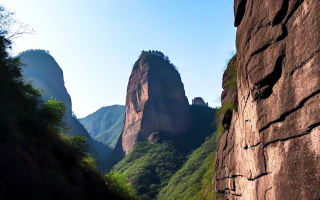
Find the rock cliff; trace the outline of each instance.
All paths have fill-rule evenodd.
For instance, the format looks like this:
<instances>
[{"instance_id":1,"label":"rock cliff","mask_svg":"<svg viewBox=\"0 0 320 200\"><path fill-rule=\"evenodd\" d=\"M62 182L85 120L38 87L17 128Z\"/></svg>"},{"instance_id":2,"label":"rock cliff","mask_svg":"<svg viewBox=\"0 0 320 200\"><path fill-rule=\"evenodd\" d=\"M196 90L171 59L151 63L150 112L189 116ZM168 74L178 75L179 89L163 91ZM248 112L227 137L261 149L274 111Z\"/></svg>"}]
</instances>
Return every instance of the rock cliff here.
<instances>
[{"instance_id":1,"label":"rock cliff","mask_svg":"<svg viewBox=\"0 0 320 200\"><path fill-rule=\"evenodd\" d=\"M173 134L177 134L186 130L189 122L189 105L188 100L185 95L184 87L178 72L169 61L164 58L166 57L149 52L144 52L136 62L132 70L127 89L126 104L126 111L124 129L119 139L116 149L126 154L130 152L137 141L147 141L147 138L154 132L161 131Z\"/></svg>"},{"instance_id":2,"label":"rock cliff","mask_svg":"<svg viewBox=\"0 0 320 200\"><path fill-rule=\"evenodd\" d=\"M28 84L23 83L18 60L9 56L8 50L11 49L8 45L9 41L0 34L0 83L1 87L0 96L0 200L15 200L19 199L30 200L78 200L95 199L99 200L112 199L117 199L115 192L108 189L104 180L94 167L94 163L87 160L86 154L73 145L71 140L65 136L61 134L61 126L60 113L57 113L55 109L47 109L41 102L41 97L37 90L33 88Z\"/></svg>"},{"instance_id":3,"label":"rock cliff","mask_svg":"<svg viewBox=\"0 0 320 200\"><path fill-rule=\"evenodd\" d=\"M228 199L310 199L315 200L320 198L320 102L320 30L320 0L235 0L234 6L235 16L235 26L238 27L236 40L237 54L236 58L237 68L237 100L230 98L221 102L232 101L238 104L238 110L231 110L231 118L226 121L226 129L221 138L216 156L215 171L216 192L225 194ZM229 93L227 88L222 94Z\"/></svg>"},{"instance_id":4,"label":"rock cliff","mask_svg":"<svg viewBox=\"0 0 320 200\"><path fill-rule=\"evenodd\" d=\"M72 129L68 135L74 135L78 134L87 138L87 140L91 147L91 152L96 159L105 159L111 151L109 147L92 139L92 138L84 127L73 114L72 109L72 103L71 98L64 84L64 80L63 71L55 60L50 54L43 50L31 50L20 53L21 59L27 66L22 68L26 80L33 80L33 86L42 90L42 96L45 102L52 97L58 101L62 101L66 106L66 117L65 121L67 126L71 127Z\"/></svg>"}]
</instances>

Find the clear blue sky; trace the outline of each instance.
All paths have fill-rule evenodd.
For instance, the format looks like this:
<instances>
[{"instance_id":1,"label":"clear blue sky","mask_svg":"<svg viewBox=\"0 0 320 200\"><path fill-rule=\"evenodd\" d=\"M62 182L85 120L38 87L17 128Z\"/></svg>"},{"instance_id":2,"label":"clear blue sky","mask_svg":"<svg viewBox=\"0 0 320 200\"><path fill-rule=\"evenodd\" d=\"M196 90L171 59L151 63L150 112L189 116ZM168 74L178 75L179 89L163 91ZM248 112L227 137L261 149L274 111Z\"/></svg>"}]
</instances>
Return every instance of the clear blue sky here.
<instances>
[{"instance_id":1,"label":"clear blue sky","mask_svg":"<svg viewBox=\"0 0 320 200\"><path fill-rule=\"evenodd\" d=\"M195 97L200 96L212 106L218 106L217 100L221 93L222 71L231 52L235 50L235 34L236 30L233 26L233 0L81 0L1 0L7 8L16 13L16 18L30 25L38 34L24 36L15 40L14 53L29 49L47 49L56 60L64 72L65 85L72 99L73 110L78 117L83 117L95 111L101 107L116 104L125 104L126 88L133 64L142 50L161 50L179 69L189 102Z\"/></svg>"}]
</instances>

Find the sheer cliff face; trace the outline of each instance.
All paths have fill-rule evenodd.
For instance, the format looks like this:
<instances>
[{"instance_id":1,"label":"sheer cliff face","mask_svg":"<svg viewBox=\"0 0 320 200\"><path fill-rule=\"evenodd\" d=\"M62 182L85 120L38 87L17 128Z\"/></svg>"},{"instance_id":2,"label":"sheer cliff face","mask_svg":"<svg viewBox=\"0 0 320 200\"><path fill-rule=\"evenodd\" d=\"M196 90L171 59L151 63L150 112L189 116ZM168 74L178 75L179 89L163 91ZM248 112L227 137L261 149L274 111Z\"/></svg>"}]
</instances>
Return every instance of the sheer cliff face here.
<instances>
[{"instance_id":1,"label":"sheer cliff face","mask_svg":"<svg viewBox=\"0 0 320 200\"><path fill-rule=\"evenodd\" d=\"M78 134L87 138L88 143L91 145L91 151L93 155L97 158L99 158L99 155L105 155L105 151L111 152L112 151L104 147L104 146L93 140L89 134L83 126L77 119L72 116L72 104L70 96L66 89L64 84L64 80L63 71L53 57L49 54L42 50L30 50L32 51L27 51L20 54L22 61L27 64L27 67L22 68L25 79L33 81L33 86L45 91L41 94L45 102L52 97L58 101L62 101L66 106L66 120L65 118L66 125L72 127L70 135L74 135Z\"/></svg>"},{"instance_id":2,"label":"sheer cliff face","mask_svg":"<svg viewBox=\"0 0 320 200\"><path fill-rule=\"evenodd\" d=\"M175 68L160 57L146 52L136 63L132 71L127 88L126 107L126 113L124 129L118 143L126 155L131 151L134 145L138 141L146 141L149 136L154 132L159 131L169 132L172 134L177 134L185 131L188 125L189 115L189 105L188 100L185 95L184 87L179 74Z\"/></svg>"},{"instance_id":3,"label":"sheer cliff face","mask_svg":"<svg viewBox=\"0 0 320 200\"><path fill-rule=\"evenodd\" d=\"M38 88L45 90L42 94L44 100L47 101L52 97L59 101L63 101L66 106L66 110L67 120L71 122L72 114L72 107L71 100L70 96L67 91L64 84L64 78L62 69L60 68L58 64L53 57L49 54L42 50L30 50L32 51L27 51L20 54L22 61L27 64L27 67L23 67L23 73L26 79L33 81L33 85Z\"/></svg>"},{"instance_id":4,"label":"sheer cliff face","mask_svg":"<svg viewBox=\"0 0 320 200\"><path fill-rule=\"evenodd\" d=\"M236 41L237 51L237 81L238 109L233 111L232 118L228 127L221 139L217 152L215 182L216 180L216 190L221 193L226 193L229 199L320 199L320 192L320 83L320 0L235 0L235 24L238 28Z\"/></svg>"}]
</instances>

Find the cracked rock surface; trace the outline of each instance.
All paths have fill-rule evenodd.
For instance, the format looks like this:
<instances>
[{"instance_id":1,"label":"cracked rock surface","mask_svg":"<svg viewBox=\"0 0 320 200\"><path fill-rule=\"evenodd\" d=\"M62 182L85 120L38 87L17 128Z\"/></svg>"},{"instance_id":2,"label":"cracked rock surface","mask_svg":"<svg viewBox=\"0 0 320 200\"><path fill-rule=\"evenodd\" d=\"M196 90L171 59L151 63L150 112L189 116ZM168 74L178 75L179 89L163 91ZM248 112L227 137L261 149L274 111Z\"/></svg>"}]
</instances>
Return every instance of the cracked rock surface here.
<instances>
[{"instance_id":1,"label":"cracked rock surface","mask_svg":"<svg viewBox=\"0 0 320 200\"><path fill-rule=\"evenodd\" d=\"M320 199L320 30L320 0L235 0L234 8L235 12L235 24L238 28L236 41L237 51L237 101L238 109L233 111L230 125L221 138L217 152L214 180L216 184L216 191L229 199L248 199L253 200L268 199L299 199L316 200ZM228 93L226 87L223 94Z\"/></svg>"}]
</instances>

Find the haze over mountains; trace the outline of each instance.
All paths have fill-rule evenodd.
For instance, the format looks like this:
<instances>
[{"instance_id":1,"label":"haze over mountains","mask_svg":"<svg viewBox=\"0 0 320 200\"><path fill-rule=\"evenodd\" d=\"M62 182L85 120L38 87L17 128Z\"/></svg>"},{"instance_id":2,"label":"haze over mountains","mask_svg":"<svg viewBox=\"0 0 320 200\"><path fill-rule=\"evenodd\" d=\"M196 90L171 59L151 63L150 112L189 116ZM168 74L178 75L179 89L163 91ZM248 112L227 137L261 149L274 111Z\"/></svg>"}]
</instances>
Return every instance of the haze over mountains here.
<instances>
[{"instance_id":1,"label":"haze over mountains","mask_svg":"<svg viewBox=\"0 0 320 200\"><path fill-rule=\"evenodd\" d=\"M125 106L119 105L114 105L110 106L103 107L91 114L83 118L79 119L80 123L82 123L92 138L96 140L104 143L114 149L119 138L121 133L123 130L125 114Z\"/></svg>"}]
</instances>

